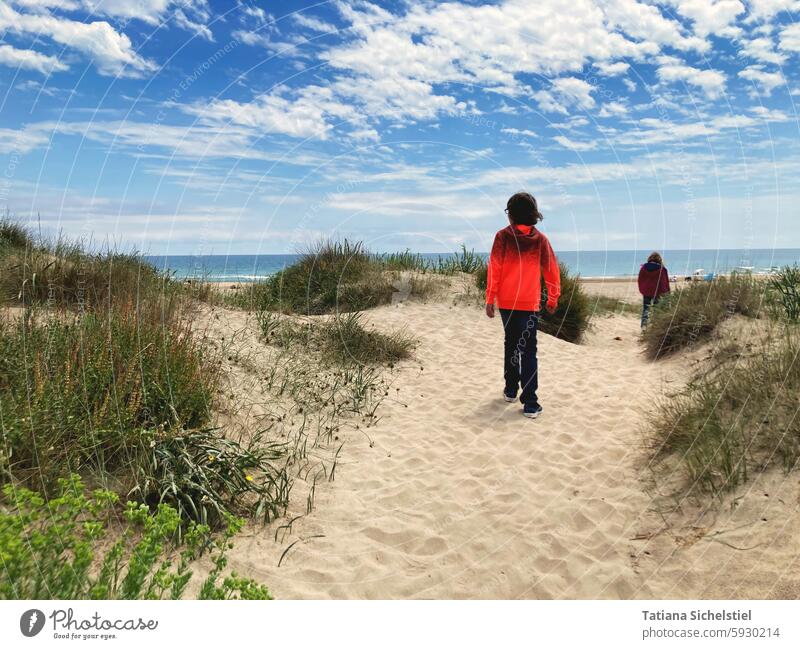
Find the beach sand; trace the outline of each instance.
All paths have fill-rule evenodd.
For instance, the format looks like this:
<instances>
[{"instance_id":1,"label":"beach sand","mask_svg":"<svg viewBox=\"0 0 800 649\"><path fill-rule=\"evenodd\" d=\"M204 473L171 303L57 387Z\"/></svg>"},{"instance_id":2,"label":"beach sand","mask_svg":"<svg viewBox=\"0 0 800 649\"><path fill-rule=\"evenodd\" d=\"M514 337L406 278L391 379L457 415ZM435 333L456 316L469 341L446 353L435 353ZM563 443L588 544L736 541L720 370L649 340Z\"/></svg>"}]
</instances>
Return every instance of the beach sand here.
<instances>
[{"instance_id":1,"label":"beach sand","mask_svg":"<svg viewBox=\"0 0 800 649\"><path fill-rule=\"evenodd\" d=\"M231 568L268 584L277 598L684 598L795 597L800 594L795 564L800 550L797 477L773 471L754 477L743 490L710 507L690 500L678 501L654 491L645 459L643 414L660 394L679 388L688 377L687 358L650 363L640 353L637 318L619 315L597 318L584 344L574 345L540 333L540 398L545 410L537 421L522 418L519 405L502 401L502 328L499 317L489 321L476 306L411 302L370 310L367 317L380 328L404 327L420 341L415 356L395 374L390 396L380 408L378 426L346 433L334 481L319 484L313 510L276 536L276 526L249 525L231 553ZM243 340L248 338L245 313L216 309L216 322L238 329Z\"/></svg>"}]
</instances>

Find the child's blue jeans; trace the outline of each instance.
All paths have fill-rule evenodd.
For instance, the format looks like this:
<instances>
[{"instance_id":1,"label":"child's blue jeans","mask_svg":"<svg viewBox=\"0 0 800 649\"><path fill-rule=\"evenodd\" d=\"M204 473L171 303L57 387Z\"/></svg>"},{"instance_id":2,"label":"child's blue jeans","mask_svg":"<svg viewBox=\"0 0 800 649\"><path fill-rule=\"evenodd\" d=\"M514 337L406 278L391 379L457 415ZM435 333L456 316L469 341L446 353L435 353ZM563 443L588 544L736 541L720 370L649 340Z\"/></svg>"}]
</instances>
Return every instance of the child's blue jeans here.
<instances>
[{"instance_id":1,"label":"child's blue jeans","mask_svg":"<svg viewBox=\"0 0 800 649\"><path fill-rule=\"evenodd\" d=\"M656 305L659 303L660 297L658 296L653 297L649 296L643 296L643 304L641 322L641 327L644 328L648 324L650 310L652 305Z\"/></svg>"},{"instance_id":2,"label":"child's blue jeans","mask_svg":"<svg viewBox=\"0 0 800 649\"><path fill-rule=\"evenodd\" d=\"M537 347L537 324L538 314L534 311L527 311L500 309L500 313L504 328L504 368L505 392L509 395L516 395L520 387L523 389L519 400L524 404L537 404L538 376Z\"/></svg>"}]
</instances>

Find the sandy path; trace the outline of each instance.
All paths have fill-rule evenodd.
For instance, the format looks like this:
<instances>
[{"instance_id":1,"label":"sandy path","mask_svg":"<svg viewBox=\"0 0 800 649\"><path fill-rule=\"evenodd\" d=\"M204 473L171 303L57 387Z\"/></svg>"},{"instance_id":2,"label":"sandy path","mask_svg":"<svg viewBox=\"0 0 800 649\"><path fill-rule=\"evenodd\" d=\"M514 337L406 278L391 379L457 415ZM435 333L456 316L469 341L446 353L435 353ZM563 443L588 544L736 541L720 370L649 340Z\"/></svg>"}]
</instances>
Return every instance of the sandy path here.
<instances>
[{"instance_id":1,"label":"sandy path","mask_svg":"<svg viewBox=\"0 0 800 649\"><path fill-rule=\"evenodd\" d=\"M274 543L272 530L252 529L252 535L238 540L232 558L233 568L266 582L279 598L504 598L761 597L795 591L791 568L799 552L796 540L779 541L778 531L797 528L796 481L772 476L772 491L790 490L794 506L787 520L786 505L760 496L765 486L757 480L740 501L744 505L710 522L685 502L685 513L665 531L664 521L653 513L654 500L644 489L639 415L650 399L681 377L682 368L674 363L649 364L639 355L636 318L619 316L599 319L585 344L577 346L540 334L540 398L546 413L535 422L521 417L519 404L505 404L501 398L501 322L484 318L476 308L433 303L387 307L370 312L370 318L383 328L404 325L421 341L414 361L404 368L393 387L400 389L381 408L383 417L377 427L349 436L335 480L319 492L314 512L298 521L282 544ZM720 537L747 545L766 540L771 552L743 553L721 543L701 543L706 535L733 528L738 535ZM781 512L780 527L754 529L767 501ZM280 568L275 567L281 555L293 541L298 541L287 553Z\"/></svg>"},{"instance_id":2,"label":"sandy path","mask_svg":"<svg viewBox=\"0 0 800 649\"><path fill-rule=\"evenodd\" d=\"M638 513L646 508L646 497L635 488L631 455L637 453L635 409L644 403L646 391L634 387L648 382L656 370L636 357L635 321L628 318L605 319L586 345L577 346L543 335L540 342L542 418L534 422L521 417L518 404L506 404L500 399L502 331L499 319L489 321L473 308L435 303L382 308L369 314L376 325L394 326L403 321L420 341L416 361L399 374L397 398L382 406L383 420L366 437L350 436L336 480L318 496L317 510L293 530L296 538L325 534L293 547L279 570L267 568L253 554L275 555L272 542L256 537L242 548L249 572L261 572L278 597L628 597L647 594L636 587L629 540L636 532Z\"/></svg>"}]
</instances>

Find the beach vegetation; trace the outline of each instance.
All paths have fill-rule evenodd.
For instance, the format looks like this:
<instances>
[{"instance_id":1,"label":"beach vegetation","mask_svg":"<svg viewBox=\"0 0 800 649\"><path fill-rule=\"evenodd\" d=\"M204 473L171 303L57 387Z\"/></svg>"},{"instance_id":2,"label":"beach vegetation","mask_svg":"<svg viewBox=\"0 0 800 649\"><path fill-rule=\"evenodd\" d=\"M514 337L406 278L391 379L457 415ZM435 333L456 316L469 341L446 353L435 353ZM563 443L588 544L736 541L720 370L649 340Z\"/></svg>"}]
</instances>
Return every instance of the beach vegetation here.
<instances>
[{"instance_id":1,"label":"beach vegetation","mask_svg":"<svg viewBox=\"0 0 800 649\"><path fill-rule=\"evenodd\" d=\"M193 564L202 552L208 553L212 567L199 588L198 599L271 599L267 586L226 571L228 550L232 547L231 540L243 527L243 520L228 515L222 533L213 536L208 526L193 523L184 535L182 545L176 546L173 539L183 520L175 509L163 503L152 512L146 505L128 502L120 516L119 496L111 491L99 489L89 494L80 478L73 474L69 479L59 479L56 493L48 500L32 490L9 484L4 485L0 502L0 575L0 599L179 599L183 597L193 575Z\"/></svg>"},{"instance_id":2,"label":"beach vegetation","mask_svg":"<svg viewBox=\"0 0 800 649\"><path fill-rule=\"evenodd\" d=\"M643 330L642 339L646 356L650 359L664 358L699 343L708 341L722 322L734 315L741 315L752 318L759 317L764 305L764 284L750 274L734 274L729 277L722 277L709 282L696 282L673 292L662 298L660 302L652 308L648 326Z\"/></svg>"},{"instance_id":3,"label":"beach vegetation","mask_svg":"<svg viewBox=\"0 0 800 649\"><path fill-rule=\"evenodd\" d=\"M407 249L405 251L399 252L387 253L376 255L376 259L386 271L408 271L425 273L434 269L434 265L427 260L419 253L414 253Z\"/></svg>"},{"instance_id":4,"label":"beach vegetation","mask_svg":"<svg viewBox=\"0 0 800 649\"><path fill-rule=\"evenodd\" d=\"M10 253L32 247L33 245L33 238L27 228L20 223L12 219L7 214L0 218L0 257L4 256Z\"/></svg>"},{"instance_id":5,"label":"beach vegetation","mask_svg":"<svg viewBox=\"0 0 800 649\"><path fill-rule=\"evenodd\" d=\"M543 332L573 343L580 343L590 324L592 309L591 299L581 285L579 276L571 274L567 266L562 263L560 267L561 285L561 294L556 311L551 314L544 308L540 311L539 329ZM542 280L542 304L546 304L547 296L547 287Z\"/></svg>"},{"instance_id":6,"label":"beach vegetation","mask_svg":"<svg viewBox=\"0 0 800 649\"><path fill-rule=\"evenodd\" d=\"M631 303L625 300L604 295L591 295L589 298L592 316L631 315L638 315L641 311L641 305Z\"/></svg>"},{"instance_id":7,"label":"beach vegetation","mask_svg":"<svg viewBox=\"0 0 800 649\"><path fill-rule=\"evenodd\" d=\"M785 266L768 278L767 288L769 301L774 316L796 322L800 321L800 267L796 264L791 266Z\"/></svg>"},{"instance_id":8,"label":"beach vegetation","mask_svg":"<svg viewBox=\"0 0 800 649\"><path fill-rule=\"evenodd\" d=\"M367 365L392 364L403 359L409 358L416 342L402 330L382 331L367 325L361 312L351 312L324 319L318 319L301 322L279 316L268 311L263 311L256 314L263 338L268 343L277 344L285 348L299 343L307 350L312 350L332 364L344 365L353 364Z\"/></svg>"},{"instance_id":9,"label":"beach vegetation","mask_svg":"<svg viewBox=\"0 0 800 649\"><path fill-rule=\"evenodd\" d=\"M800 392L800 338L795 328L784 328L760 342L743 346L732 339L719 345L685 388L678 393L661 398L648 416L646 432L654 465L669 468L675 464L682 469L686 489L720 494L742 484L751 476L771 466L778 466L788 471L796 468L800 459L800 423L797 418L797 396Z\"/></svg>"}]
</instances>

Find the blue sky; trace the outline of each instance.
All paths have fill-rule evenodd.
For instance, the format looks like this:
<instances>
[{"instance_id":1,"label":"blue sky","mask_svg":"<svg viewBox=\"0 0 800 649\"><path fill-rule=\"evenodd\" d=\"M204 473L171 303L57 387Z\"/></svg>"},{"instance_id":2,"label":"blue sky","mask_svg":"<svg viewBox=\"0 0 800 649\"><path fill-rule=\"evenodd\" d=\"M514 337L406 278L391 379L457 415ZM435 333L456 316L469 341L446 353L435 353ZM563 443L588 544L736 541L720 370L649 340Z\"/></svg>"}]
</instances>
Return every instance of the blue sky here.
<instances>
[{"instance_id":1,"label":"blue sky","mask_svg":"<svg viewBox=\"0 0 800 649\"><path fill-rule=\"evenodd\" d=\"M800 100L800 0L670 0L664 3L627 0L517 0L491 3L219 2L212 0L0 0L0 206L23 219L40 217L43 229L163 254L290 253L319 236L359 237L373 250L450 251L462 242L485 251L503 220L508 195L524 188L537 196L546 219L541 226L559 250L800 247L800 137L796 101Z\"/></svg>"}]
</instances>

